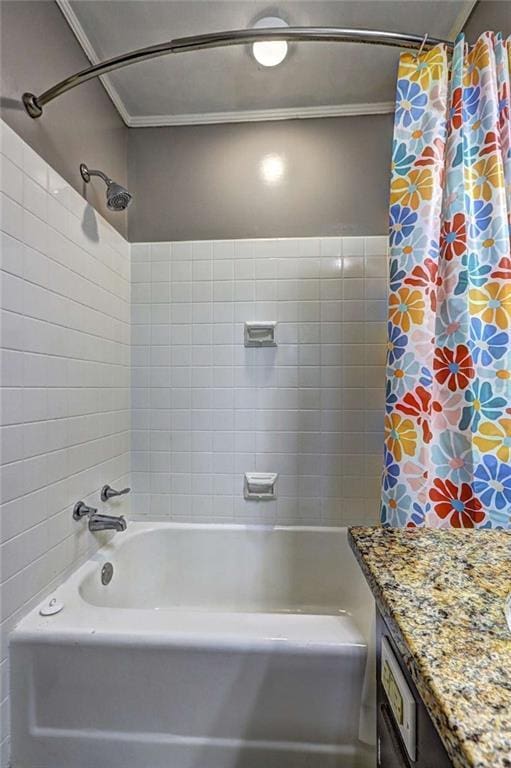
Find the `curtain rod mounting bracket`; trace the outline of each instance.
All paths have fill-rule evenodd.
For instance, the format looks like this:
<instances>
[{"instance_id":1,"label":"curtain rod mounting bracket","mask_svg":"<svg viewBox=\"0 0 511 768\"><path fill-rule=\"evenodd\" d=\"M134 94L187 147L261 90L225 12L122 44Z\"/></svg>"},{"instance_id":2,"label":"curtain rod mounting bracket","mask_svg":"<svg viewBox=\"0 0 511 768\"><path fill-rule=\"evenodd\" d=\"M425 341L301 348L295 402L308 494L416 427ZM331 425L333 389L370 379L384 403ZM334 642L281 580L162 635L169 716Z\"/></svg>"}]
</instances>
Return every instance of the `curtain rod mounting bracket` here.
<instances>
[{"instance_id":1,"label":"curtain rod mounting bracket","mask_svg":"<svg viewBox=\"0 0 511 768\"><path fill-rule=\"evenodd\" d=\"M25 92L22 97L23 103L27 112L32 118L36 118L40 117L43 113L42 109L39 105L37 98L34 94L29 92Z\"/></svg>"}]
</instances>

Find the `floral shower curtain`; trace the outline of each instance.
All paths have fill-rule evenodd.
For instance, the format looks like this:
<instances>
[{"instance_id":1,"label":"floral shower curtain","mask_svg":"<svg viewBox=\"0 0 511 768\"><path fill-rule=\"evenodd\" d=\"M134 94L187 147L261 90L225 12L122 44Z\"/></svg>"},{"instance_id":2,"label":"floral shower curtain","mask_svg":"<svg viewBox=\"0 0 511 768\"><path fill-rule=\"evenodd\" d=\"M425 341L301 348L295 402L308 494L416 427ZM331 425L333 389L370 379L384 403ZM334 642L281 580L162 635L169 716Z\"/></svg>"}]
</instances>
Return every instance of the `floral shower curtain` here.
<instances>
[{"instance_id":1,"label":"floral shower curtain","mask_svg":"<svg viewBox=\"0 0 511 768\"><path fill-rule=\"evenodd\" d=\"M511 527L511 151L510 94L511 38L504 42L500 35L485 32L470 50L462 36L456 41L451 65L441 45L422 55L402 54L398 74L390 203L390 283L384 462L381 514L383 526L479 527L484 528Z\"/></svg>"}]
</instances>

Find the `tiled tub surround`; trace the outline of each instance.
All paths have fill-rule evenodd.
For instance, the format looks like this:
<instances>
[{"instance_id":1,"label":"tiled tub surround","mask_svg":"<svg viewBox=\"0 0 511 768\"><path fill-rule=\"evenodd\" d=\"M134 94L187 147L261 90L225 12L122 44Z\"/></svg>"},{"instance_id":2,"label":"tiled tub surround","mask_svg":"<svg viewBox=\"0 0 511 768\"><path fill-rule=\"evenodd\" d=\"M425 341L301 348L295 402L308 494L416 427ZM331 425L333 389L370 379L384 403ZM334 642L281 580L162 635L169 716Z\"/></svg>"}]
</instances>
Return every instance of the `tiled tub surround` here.
<instances>
[{"instance_id":1,"label":"tiled tub surround","mask_svg":"<svg viewBox=\"0 0 511 768\"><path fill-rule=\"evenodd\" d=\"M2 649L1 653L2 711L2 768L8 764L7 633L30 606L61 582L65 575L90 554L102 538L89 534L85 524L72 521L72 503L81 498L98 507L100 488L104 482L129 484L129 438L130 416L129 380L130 348L129 322L130 278L129 244L4 124L0 123L1 199L1 414L0 441ZM123 510L129 505L129 499L122 500Z\"/></svg>"},{"instance_id":2,"label":"tiled tub surround","mask_svg":"<svg viewBox=\"0 0 511 768\"><path fill-rule=\"evenodd\" d=\"M287 239L132 244L132 461L135 514L180 521L261 522L288 524L341 524L377 521L383 420L386 298L386 237ZM257 502L243 500L243 473L249 471L278 471L277 501ZM244 348L244 322L248 320L277 320L277 348Z\"/></svg>"}]
</instances>

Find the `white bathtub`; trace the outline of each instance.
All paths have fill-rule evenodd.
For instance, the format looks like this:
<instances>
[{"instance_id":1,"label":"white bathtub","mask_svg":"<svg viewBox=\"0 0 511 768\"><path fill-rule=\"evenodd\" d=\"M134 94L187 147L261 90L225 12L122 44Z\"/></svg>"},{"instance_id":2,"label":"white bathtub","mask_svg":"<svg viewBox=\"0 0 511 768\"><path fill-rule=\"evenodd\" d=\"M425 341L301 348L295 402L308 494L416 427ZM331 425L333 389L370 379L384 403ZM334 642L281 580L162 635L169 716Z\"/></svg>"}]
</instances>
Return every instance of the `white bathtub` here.
<instances>
[{"instance_id":1,"label":"white bathtub","mask_svg":"<svg viewBox=\"0 0 511 768\"><path fill-rule=\"evenodd\" d=\"M54 593L65 606L59 614L43 618L36 609L18 625L11 639L12 719L12 768L342 768L370 765L371 753L359 742L361 699L367 666L371 597L348 545L344 528L282 528L130 523L127 533L119 533ZM100 582L103 563L113 563L113 578L106 587Z\"/></svg>"}]
</instances>

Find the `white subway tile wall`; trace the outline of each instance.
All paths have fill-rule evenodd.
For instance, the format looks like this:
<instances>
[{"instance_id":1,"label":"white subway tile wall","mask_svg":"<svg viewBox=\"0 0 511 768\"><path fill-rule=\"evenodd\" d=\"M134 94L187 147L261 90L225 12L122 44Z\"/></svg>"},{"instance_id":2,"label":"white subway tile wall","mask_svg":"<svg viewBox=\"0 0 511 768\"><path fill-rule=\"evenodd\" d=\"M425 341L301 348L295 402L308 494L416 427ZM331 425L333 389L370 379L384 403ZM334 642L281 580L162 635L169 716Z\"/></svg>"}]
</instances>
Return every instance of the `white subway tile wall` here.
<instances>
[{"instance_id":1,"label":"white subway tile wall","mask_svg":"<svg viewBox=\"0 0 511 768\"><path fill-rule=\"evenodd\" d=\"M386 338L387 280L386 237L317 238L132 244L132 445L133 511L137 516L193 521L331 525L373 523L377 521L381 466ZM278 471L277 501L256 502L243 500L243 474L248 471ZM277 320L277 348L244 348L243 339L246 320Z\"/></svg>"},{"instance_id":2,"label":"white subway tile wall","mask_svg":"<svg viewBox=\"0 0 511 768\"><path fill-rule=\"evenodd\" d=\"M7 634L17 620L105 540L88 533L86 524L72 521L72 504L79 499L100 507L99 490L104 483L129 485L130 415L130 245L9 128L0 122L1 261L0 266L0 413L1 655L1 762L2 768L8 764ZM123 501L123 510L129 507L129 497Z\"/></svg>"}]
</instances>

